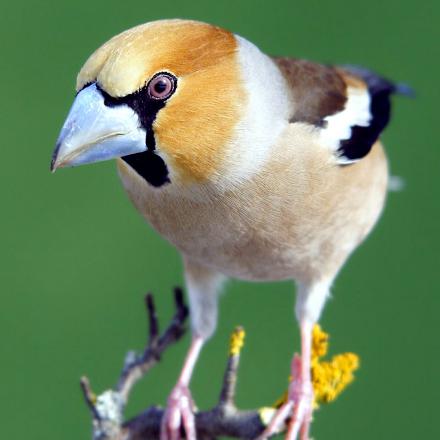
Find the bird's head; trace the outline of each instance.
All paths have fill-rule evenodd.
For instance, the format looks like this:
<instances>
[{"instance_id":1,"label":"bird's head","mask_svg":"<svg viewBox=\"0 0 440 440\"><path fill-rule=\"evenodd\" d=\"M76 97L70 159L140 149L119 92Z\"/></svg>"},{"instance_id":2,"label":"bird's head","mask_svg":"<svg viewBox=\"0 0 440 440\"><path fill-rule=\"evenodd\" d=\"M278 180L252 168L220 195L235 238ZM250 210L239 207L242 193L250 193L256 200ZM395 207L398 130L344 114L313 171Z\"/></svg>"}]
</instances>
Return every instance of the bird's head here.
<instances>
[{"instance_id":1,"label":"bird's head","mask_svg":"<svg viewBox=\"0 0 440 440\"><path fill-rule=\"evenodd\" d=\"M138 26L114 37L93 53L82 68L77 78L76 97L61 132L52 158L51 169L84 164L120 157L151 185L157 187L175 182L181 185L208 182L224 184L235 182L254 172L267 157L277 134L282 128L282 121L287 120L288 108L284 81L271 60L246 40L218 27L199 22L180 20L163 20Z\"/></svg>"}]
</instances>

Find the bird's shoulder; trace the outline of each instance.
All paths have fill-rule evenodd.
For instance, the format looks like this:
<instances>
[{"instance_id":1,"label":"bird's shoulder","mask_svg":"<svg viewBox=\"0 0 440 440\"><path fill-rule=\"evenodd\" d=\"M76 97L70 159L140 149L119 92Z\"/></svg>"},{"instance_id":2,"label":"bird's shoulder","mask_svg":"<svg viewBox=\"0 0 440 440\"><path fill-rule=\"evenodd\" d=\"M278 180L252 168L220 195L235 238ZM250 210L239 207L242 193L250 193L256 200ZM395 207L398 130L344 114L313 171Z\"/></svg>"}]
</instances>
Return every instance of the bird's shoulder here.
<instances>
[{"instance_id":1,"label":"bird's shoulder","mask_svg":"<svg viewBox=\"0 0 440 440\"><path fill-rule=\"evenodd\" d=\"M326 65L306 60L284 57L272 57L285 79L292 102L292 111L289 122L310 124L318 129L319 142L333 151L338 163L345 164L355 162L367 155L389 121L391 108L390 97L393 93L409 94L399 86L371 71L357 66L336 66Z\"/></svg>"},{"instance_id":2,"label":"bird's shoulder","mask_svg":"<svg viewBox=\"0 0 440 440\"><path fill-rule=\"evenodd\" d=\"M290 122L302 122L318 126L324 125L324 120L326 116L333 114L343 109L346 101L346 86L344 81L340 74L333 67L301 59L282 57L272 57L283 75L286 81L294 103L292 114L290 116Z\"/></svg>"}]
</instances>

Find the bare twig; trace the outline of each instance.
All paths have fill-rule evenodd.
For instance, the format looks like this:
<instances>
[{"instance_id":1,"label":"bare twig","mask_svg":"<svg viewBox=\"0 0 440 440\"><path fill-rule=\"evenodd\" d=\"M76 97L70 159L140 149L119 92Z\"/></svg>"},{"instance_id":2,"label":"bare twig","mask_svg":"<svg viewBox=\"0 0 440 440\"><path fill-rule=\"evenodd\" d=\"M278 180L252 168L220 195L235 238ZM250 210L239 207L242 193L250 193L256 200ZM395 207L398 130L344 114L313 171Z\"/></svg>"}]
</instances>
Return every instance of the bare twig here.
<instances>
[{"instance_id":1,"label":"bare twig","mask_svg":"<svg viewBox=\"0 0 440 440\"><path fill-rule=\"evenodd\" d=\"M128 353L126 358L124 367L117 385L116 389L120 394L125 405L133 385L151 368L158 362L162 353L171 345L183 336L185 331L184 324L188 314L188 310L183 300L183 291L179 288L175 288L174 295L175 297L176 311L171 323L161 337L159 337L159 327L153 297L150 293L146 295L146 303L149 320L149 342L143 354L139 356L132 352Z\"/></svg>"},{"instance_id":2,"label":"bare twig","mask_svg":"<svg viewBox=\"0 0 440 440\"><path fill-rule=\"evenodd\" d=\"M81 378L80 383L81 388L83 392L84 398L92 414L93 419L95 420L99 420L100 416L96 409L96 405L97 397L93 392L91 389L90 382L88 378L84 376L84 377Z\"/></svg>"},{"instance_id":3,"label":"bare twig","mask_svg":"<svg viewBox=\"0 0 440 440\"><path fill-rule=\"evenodd\" d=\"M149 339L148 341L149 347L156 348L159 336L159 325L154 302L154 298L152 294L148 293L145 297L145 302L148 314L149 326Z\"/></svg>"},{"instance_id":4,"label":"bare twig","mask_svg":"<svg viewBox=\"0 0 440 440\"><path fill-rule=\"evenodd\" d=\"M244 331L242 327L237 327L232 335L230 353L227 366L225 373L219 401L219 407L235 407L235 397L237 378L238 369L240 358L240 353L244 338ZM234 343L238 343L239 347L233 347Z\"/></svg>"}]
</instances>

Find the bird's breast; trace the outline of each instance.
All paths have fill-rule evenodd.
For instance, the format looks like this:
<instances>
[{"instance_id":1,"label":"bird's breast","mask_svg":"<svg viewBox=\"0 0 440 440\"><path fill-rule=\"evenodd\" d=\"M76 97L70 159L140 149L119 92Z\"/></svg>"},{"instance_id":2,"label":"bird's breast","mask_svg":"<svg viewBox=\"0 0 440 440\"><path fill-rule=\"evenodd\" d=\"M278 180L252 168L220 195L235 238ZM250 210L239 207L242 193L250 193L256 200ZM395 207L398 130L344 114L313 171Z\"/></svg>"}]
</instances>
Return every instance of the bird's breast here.
<instances>
[{"instance_id":1,"label":"bird's breast","mask_svg":"<svg viewBox=\"0 0 440 440\"><path fill-rule=\"evenodd\" d=\"M372 153L360 163L349 167L341 167L327 164L319 155L303 158L300 165L284 158L275 161L261 174L238 189L215 194L209 190L194 197L188 197L174 190L163 188L158 190L150 186L125 163L119 162L120 175L127 193L137 209L155 229L184 255L215 268L226 275L242 279L259 280L276 280L290 278L305 280L336 273L349 254L370 231L381 212L386 191L387 169L382 147L378 144Z\"/></svg>"}]
</instances>

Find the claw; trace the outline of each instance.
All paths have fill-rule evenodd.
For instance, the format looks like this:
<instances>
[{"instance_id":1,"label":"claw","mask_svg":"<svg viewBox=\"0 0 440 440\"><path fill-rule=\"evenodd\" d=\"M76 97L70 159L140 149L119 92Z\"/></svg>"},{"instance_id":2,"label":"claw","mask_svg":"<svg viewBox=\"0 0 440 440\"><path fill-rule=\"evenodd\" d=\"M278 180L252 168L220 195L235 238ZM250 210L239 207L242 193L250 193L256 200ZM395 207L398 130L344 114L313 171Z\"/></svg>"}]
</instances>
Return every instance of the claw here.
<instances>
[{"instance_id":1,"label":"claw","mask_svg":"<svg viewBox=\"0 0 440 440\"><path fill-rule=\"evenodd\" d=\"M160 440L180 440L182 429L184 430L186 440L196 440L196 433L194 411L195 413L195 406L189 389L189 385L194 366L198 357L204 341L200 336L194 336L189 350L177 384L171 393L169 397L166 410L161 423L161 431Z\"/></svg>"},{"instance_id":2,"label":"claw","mask_svg":"<svg viewBox=\"0 0 440 440\"><path fill-rule=\"evenodd\" d=\"M276 412L267 428L259 438L261 440L265 440L274 435L282 431L284 426L288 426L288 431L286 436L286 440L296 440L299 434L301 440L309 440L309 430L313 408L313 389L309 380L303 378L301 371L302 364L299 356L295 354L292 363L291 371L293 380L289 388L288 399Z\"/></svg>"},{"instance_id":3,"label":"claw","mask_svg":"<svg viewBox=\"0 0 440 440\"><path fill-rule=\"evenodd\" d=\"M188 387L177 383L168 400L168 405L162 420L161 429L160 440L179 440L182 438L181 433L182 427L185 433L184 437L188 440L196 440L196 435L194 411L195 407Z\"/></svg>"}]
</instances>

